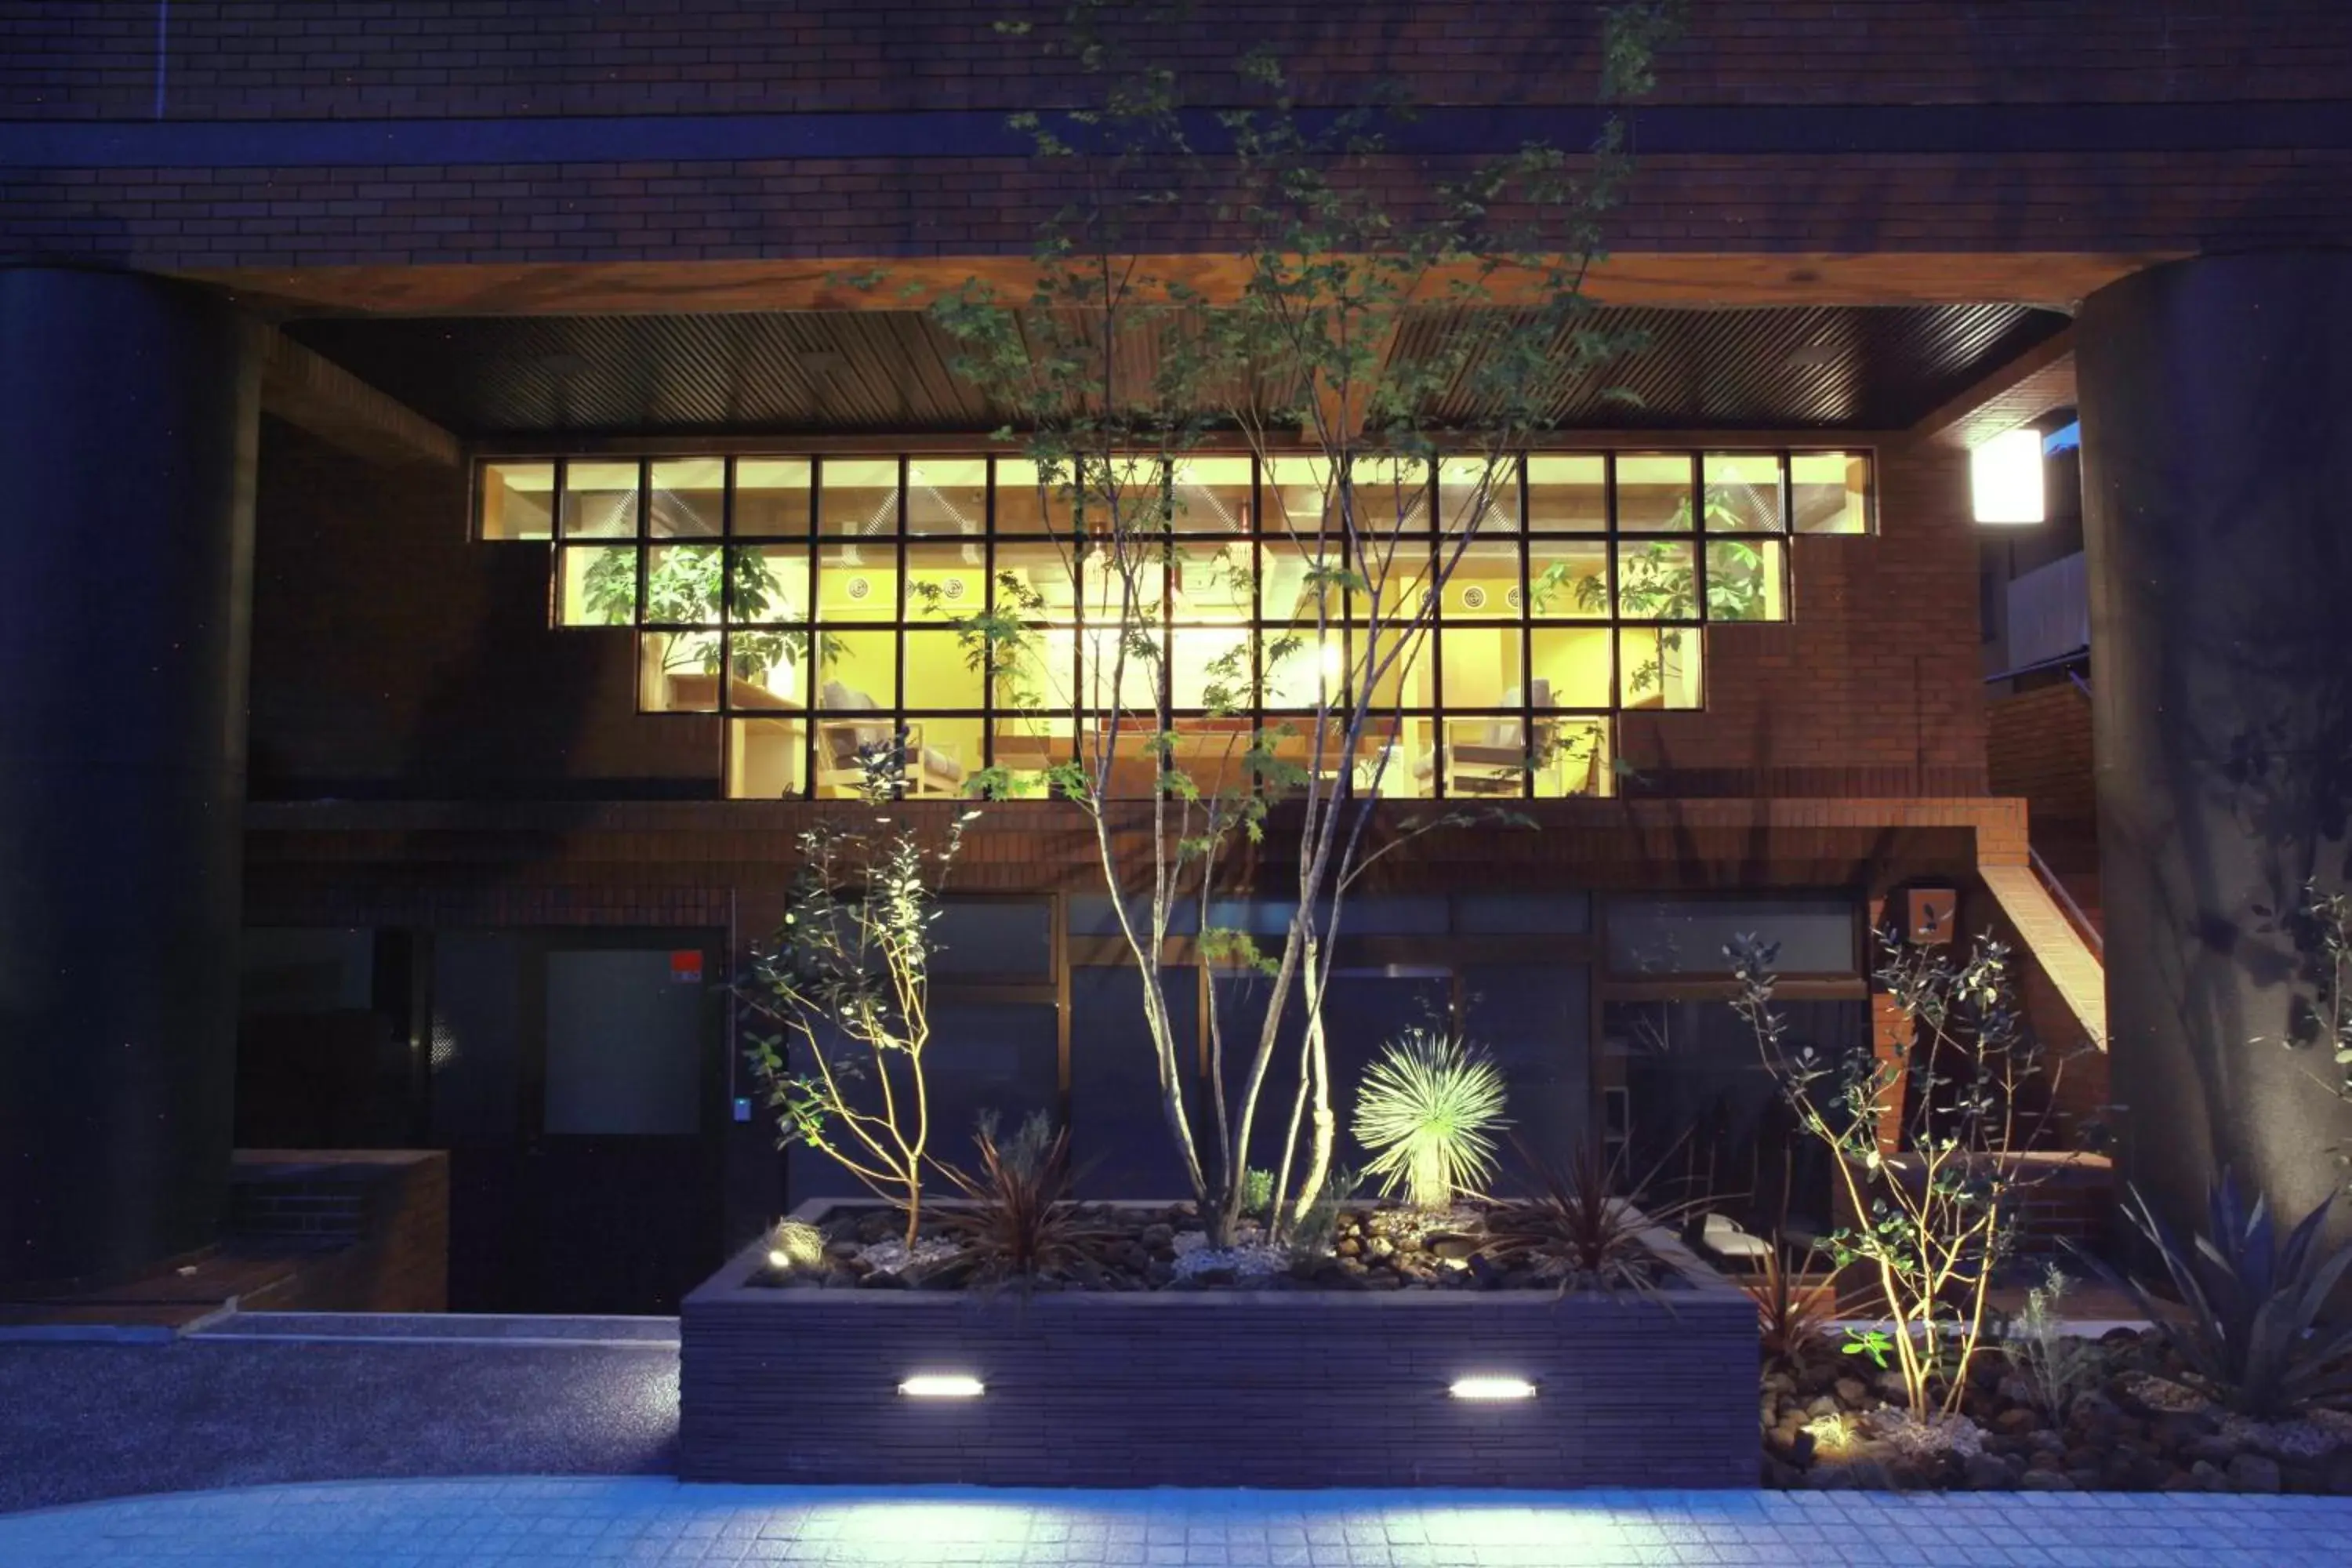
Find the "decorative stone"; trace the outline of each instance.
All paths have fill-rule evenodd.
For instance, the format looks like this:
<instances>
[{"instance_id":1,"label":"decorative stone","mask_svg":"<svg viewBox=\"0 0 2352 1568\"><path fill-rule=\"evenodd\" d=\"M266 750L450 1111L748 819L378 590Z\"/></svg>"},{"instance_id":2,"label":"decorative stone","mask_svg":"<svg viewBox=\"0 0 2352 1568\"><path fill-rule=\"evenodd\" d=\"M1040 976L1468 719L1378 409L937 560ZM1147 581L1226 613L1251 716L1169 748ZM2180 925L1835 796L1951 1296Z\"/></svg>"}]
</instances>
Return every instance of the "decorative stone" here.
<instances>
[{"instance_id":1,"label":"decorative stone","mask_svg":"<svg viewBox=\"0 0 2352 1568\"><path fill-rule=\"evenodd\" d=\"M2006 1490L2015 1484L2015 1474L2008 1464L1990 1454L1979 1454L1963 1459L1963 1479L1967 1486L1977 1490Z\"/></svg>"},{"instance_id":2,"label":"decorative stone","mask_svg":"<svg viewBox=\"0 0 2352 1568\"><path fill-rule=\"evenodd\" d=\"M2276 1493L2281 1489L2282 1480L2280 1468L2276 1461L2258 1454L2242 1453L2229 1462L2226 1474L2232 1488L2238 1491L2252 1493Z\"/></svg>"},{"instance_id":3,"label":"decorative stone","mask_svg":"<svg viewBox=\"0 0 2352 1568\"><path fill-rule=\"evenodd\" d=\"M1865 1409L1869 1395L1868 1388L1858 1379L1851 1377L1839 1377L1833 1384L1833 1392L1837 1399L1849 1408L1857 1410Z\"/></svg>"},{"instance_id":4,"label":"decorative stone","mask_svg":"<svg viewBox=\"0 0 2352 1568\"><path fill-rule=\"evenodd\" d=\"M2032 1491L2059 1491L2077 1489L2075 1484L2067 1475L2047 1468L2028 1468L2019 1479L2018 1485L2021 1489Z\"/></svg>"}]
</instances>

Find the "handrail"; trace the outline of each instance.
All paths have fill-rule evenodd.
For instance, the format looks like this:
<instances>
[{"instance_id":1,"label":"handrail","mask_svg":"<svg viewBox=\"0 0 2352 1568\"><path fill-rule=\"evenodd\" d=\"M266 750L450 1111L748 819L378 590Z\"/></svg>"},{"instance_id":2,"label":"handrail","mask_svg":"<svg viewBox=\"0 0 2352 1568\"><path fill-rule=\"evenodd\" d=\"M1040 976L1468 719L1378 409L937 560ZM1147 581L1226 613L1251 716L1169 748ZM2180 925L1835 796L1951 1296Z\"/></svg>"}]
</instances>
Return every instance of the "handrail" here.
<instances>
[{"instance_id":1,"label":"handrail","mask_svg":"<svg viewBox=\"0 0 2352 1568\"><path fill-rule=\"evenodd\" d=\"M2037 878L2052 895L2097 959L2104 964L2104 939L2076 901L2037 851L2029 843L2028 849L2030 865Z\"/></svg>"}]
</instances>

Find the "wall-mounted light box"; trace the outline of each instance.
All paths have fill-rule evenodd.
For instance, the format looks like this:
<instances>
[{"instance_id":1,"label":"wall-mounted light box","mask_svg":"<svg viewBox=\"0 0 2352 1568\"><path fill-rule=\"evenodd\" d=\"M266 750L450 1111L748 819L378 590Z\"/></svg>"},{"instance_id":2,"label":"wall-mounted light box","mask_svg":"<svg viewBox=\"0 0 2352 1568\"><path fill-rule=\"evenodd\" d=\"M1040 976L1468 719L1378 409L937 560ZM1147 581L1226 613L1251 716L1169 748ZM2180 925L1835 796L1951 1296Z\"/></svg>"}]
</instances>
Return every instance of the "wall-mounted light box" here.
<instances>
[{"instance_id":1,"label":"wall-mounted light box","mask_svg":"<svg viewBox=\"0 0 2352 1568\"><path fill-rule=\"evenodd\" d=\"M1475 1375L1460 1378L1450 1384L1449 1392L1454 1398L1478 1401L1503 1401L1533 1398L1538 1391L1534 1382L1517 1377L1497 1375Z\"/></svg>"},{"instance_id":2,"label":"wall-mounted light box","mask_svg":"<svg viewBox=\"0 0 2352 1568\"><path fill-rule=\"evenodd\" d=\"M1992 437L1971 450L1971 486L1974 518L1978 523L2002 525L2037 524L2045 520L2042 437L2031 427L2019 427Z\"/></svg>"}]
</instances>

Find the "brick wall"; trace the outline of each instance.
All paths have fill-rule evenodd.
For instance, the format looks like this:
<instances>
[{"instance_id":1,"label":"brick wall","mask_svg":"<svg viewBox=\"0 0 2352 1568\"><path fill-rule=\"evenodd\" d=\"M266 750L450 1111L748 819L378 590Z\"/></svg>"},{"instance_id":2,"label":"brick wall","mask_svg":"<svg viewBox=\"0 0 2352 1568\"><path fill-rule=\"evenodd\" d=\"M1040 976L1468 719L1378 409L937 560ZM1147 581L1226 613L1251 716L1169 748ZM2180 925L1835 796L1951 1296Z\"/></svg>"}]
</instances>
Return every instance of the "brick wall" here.
<instances>
[{"instance_id":1,"label":"brick wall","mask_svg":"<svg viewBox=\"0 0 2352 1568\"><path fill-rule=\"evenodd\" d=\"M1671 1304L1538 1291L1066 1293L978 1300L947 1292L765 1289L742 1285L755 1259L748 1253L688 1298L681 1313L680 1473L686 1480L771 1483L967 1482L1004 1485L1375 1485L1750 1487L1757 1472L1755 1307L1711 1274ZM1449 1397L1453 1379L1480 1373L1529 1377L1540 1385L1534 1399L1479 1405ZM970 1373L987 1386L975 1401L925 1401L897 1395L898 1380L914 1372ZM1653 1232L1659 1248L1689 1260L1669 1237Z\"/></svg>"},{"instance_id":2,"label":"brick wall","mask_svg":"<svg viewBox=\"0 0 2352 1568\"><path fill-rule=\"evenodd\" d=\"M2091 707L2087 695L2069 680L1986 702L1986 746L1989 781L1995 793L2026 798L2038 833L2043 824L2085 825L2095 821Z\"/></svg>"},{"instance_id":3,"label":"brick wall","mask_svg":"<svg viewBox=\"0 0 2352 1568\"><path fill-rule=\"evenodd\" d=\"M1879 466L1879 534L1866 537L1811 537L1793 540L1792 620L1785 625L1712 627L1707 631L1706 709L1702 713L1629 713L1621 725L1621 752L1652 781L1633 786L1666 795L1961 795L1984 793L1984 719L1976 656L1975 545L1969 521L1964 458L1928 449L1883 453Z\"/></svg>"},{"instance_id":4,"label":"brick wall","mask_svg":"<svg viewBox=\"0 0 2352 1568\"><path fill-rule=\"evenodd\" d=\"M291 426L271 422L265 426L254 574L249 774L256 798L398 793L425 797L713 795L721 760L718 720L637 715L635 640L626 631L553 631L549 625L550 567L545 548L483 546L467 540L466 475L459 469L367 465Z\"/></svg>"},{"instance_id":5,"label":"brick wall","mask_svg":"<svg viewBox=\"0 0 2352 1568\"><path fill-rule=\"evenodd\" d=\"M1005 106L1054 92L1057 71L1029 43L996 35L999 16L1054 25L1060 0L1011 0L978 7L954 0L902 0L879 6L842 0L562 0L342 1L333 5L180 0L170 6L162 60L166 112L174 117L488 116ZM2239 7L2200 0L1954 0L1930 5L1913 0L1720 0L1691 7L1691 29L1661 62L1666 101L1729 103L2176 102L2335 97L2352 66L2342 9L2328 0L2276 0ZM1589 96L1596 72L1596 5L1582 0L1510 6L1381 0L1346 8L1209 0L1173 26L1122 17L1118 32L1142 58L1198 72L1223 70L1245 41L1274 45L1312 95L1350 97L1378 79L1404 77L1431 102L1573 101ZM155 6L67 0L0 2L0 117L142 118L153 111L159 78Z\"/></svg>"},{"instance_id":6,"label":"brick wall","mask_svg":"<svg viewBox=\"0 0 2352 1568\"><path fill-rule=\"evenodd\" d=\"M9 168L0 172L0 237L14 249L89 254L168 272L447 263L595 263L985 255L1024 256L1066 194L1018 159L935 158L436 166ZM2213 246L2352 243L2352 209L2332 198L2352 182L2352 151L2257 151L1647 156L1607 237L1619 255L1677 253L2065 252L2161 258ZM1216 251L1233 243L1204 214L1211 192L1162 217L1130 224L1139 247L1185 253ZM1393 213L1409 222L1432 179L1459 170L1456 162L1436 157L1372 163Z\"/></svg>"}]
</instances>

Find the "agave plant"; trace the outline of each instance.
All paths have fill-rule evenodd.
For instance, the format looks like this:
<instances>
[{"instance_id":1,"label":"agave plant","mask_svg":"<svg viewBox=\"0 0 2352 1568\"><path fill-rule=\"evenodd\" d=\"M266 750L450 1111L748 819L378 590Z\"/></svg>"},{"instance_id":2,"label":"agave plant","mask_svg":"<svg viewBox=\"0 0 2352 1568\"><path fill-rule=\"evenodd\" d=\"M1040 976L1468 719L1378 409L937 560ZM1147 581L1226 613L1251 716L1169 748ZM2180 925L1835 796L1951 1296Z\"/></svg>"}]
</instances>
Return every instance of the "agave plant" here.
<instances>
[{"instance_id":1,"label":"agave plant","mask_svg":"<svg viewBox=\"0 0 2352 1568\"><path fill-rule=\"evenodd\" d=\"M967 1210L944 1216L941 1226L959 1242L959 1251L939 1269L976 1285L1032 1281L1047 1271L1068 1267L1091 1254L1107 1234L1082 1222L1070 1193L1072 1182L1067 1130L1053 1131L1044 1112L1033 1112L1009 1139L999 1139L995 1116L983 1114L975 1129L976 1173L944 1166L949 1180L971 1205Z\"/></svg>"},{"instance_id":2,"label":"agave plant","mask_svg":"<svg viewBox=\"0 0 2352 1568\"><path fill-rule=\"evenodd\" d=\"M2186 1315L2162 1306L2141 1283L2095 1258L2087 1259L2106 1279L2128 1291L2198 1380L2231 1407L2257 1418L2281 1415L2313 1400L2352 1393L2352 1322L2323 1330L2317 1321L2331 1294L2352 1267L2352 1246L2324 1253L2317 1241L2333 1200L2325 1200L2279 1241L2265 1196L2257 1194L2249 1209L2231 1172L2225 1169L2208 1189L2208 1230L2186 1246L2134 1186L2125 1208L2134 1225L2158 1250Z\"/></svg>"},{"instance_id":3,"label":"agave plant","mask_svg":"<svg viewBox=\"0 0 2352 1568\"><path fill-rule=\"evenodd\" d=\"M1354 1124L1355 1137L1373 1154L1363 1173L1379 1180L1383 1196L1393 1196L1401 1187L1413 1207L1438 1212L1451 1208L1457 1194L1477 1192L1496 1172L1493 1131L1504 1126L1505 1081L1496 1066L1455 1036L1414 1027L1388 1044L1367 1071L1360 1089Z\"/></svg>"}]
</instances>

